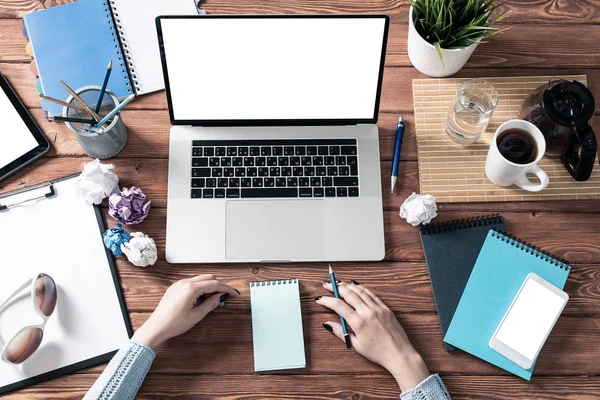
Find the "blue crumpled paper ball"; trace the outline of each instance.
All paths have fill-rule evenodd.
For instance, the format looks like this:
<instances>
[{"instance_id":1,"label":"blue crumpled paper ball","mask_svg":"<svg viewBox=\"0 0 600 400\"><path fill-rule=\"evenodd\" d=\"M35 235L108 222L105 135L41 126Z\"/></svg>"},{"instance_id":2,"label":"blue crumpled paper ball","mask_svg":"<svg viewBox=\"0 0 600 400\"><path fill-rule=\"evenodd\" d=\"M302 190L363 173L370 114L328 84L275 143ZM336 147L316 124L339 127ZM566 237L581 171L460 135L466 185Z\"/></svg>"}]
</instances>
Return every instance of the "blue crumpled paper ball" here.
<instances>
[{"instance_id":1,"label":"blue crumpled paper ball","mask_svg":"<svg viewBox=\"0 0 600 400\"><path fill-rule=\"evenodd\" d=\"M116 227L108 229L103 236L103 240L106 247L116 256L121 256L123 253L121 249L121 245L125 243L130 241L130 234L123 229L121 224L117 224Z\"/></svg>"}]
</instances>

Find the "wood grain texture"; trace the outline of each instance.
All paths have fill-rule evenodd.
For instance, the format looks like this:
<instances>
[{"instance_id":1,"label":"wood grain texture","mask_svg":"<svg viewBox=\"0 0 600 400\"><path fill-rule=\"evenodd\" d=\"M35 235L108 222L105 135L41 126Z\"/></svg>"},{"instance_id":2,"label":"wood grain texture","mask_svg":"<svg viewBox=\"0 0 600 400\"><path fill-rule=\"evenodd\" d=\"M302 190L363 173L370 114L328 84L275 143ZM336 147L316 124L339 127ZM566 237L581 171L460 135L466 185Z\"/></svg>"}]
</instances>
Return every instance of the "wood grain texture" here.
<instances>
[{"instance_id":1,"label":"wood grain texture","mask_svg":"<svg viewBox=\"0 0 600 400\"><path fill-rule=\"evenodd\" d=\"M407 15L409 7L407 1L397 0L370 0L359 2L352 2L344 0L329 1L325 0L308 0L296 1L288 0L275 2L267 0L254 0L239 2L232 2L225 0L207 0L201 2L201 6L210 14L255 14L288 13L292 14L303 13L309 14L318 13L383 13L394 16L398 15L403 17ZM598 24L600 16L600 5L593 0L571 0L567 1L549 0L510 0L500 8L500 12L512 10L512 14L507 22L512 24L521 23L560 23L564 25L569 24ZM0 18L21 18L26 14L43 8L41 0L0 0ZM46 0L45 4L63 4L74 0Z\"/></svg>"},{"instance_id":2,"label":"wood grain texture","mask_svg":"<svg viewBox=\"0 0 600 400\"><path fill-rule=\"evenodd\" d=\"M390 375L374 374L315 375L300 374L296 375L270 375L254 374L232 375L202 375L158 374L152 371L139 392L138 399L191 399L206 400L218 398L225 399L261 400L265 399L296 400L330 400L397 399L400 392L396 383ZM515 377L493 376L449 376L441 375L453 399L503 400L510 398L518 398L534 400L589 400L598 398L597 391L600 386L600 378L595 376L583 377L562 377L558 380L547 377L534 377L530 383ZM80 373L69 379L57 379L19 392L5 397L10 400L73 399L80 399L94 382L97 375L89 373Z\"/></svg>"}]
</instances>

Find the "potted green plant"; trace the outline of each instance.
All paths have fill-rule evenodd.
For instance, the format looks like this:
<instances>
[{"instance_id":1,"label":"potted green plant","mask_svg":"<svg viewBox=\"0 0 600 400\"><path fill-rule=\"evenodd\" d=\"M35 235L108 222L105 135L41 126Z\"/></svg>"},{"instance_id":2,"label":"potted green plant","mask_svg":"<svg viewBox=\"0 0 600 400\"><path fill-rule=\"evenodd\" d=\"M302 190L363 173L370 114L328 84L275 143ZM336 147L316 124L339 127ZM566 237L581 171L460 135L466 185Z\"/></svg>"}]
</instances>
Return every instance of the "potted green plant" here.
<instances>
[{"instance_id":1,"label":"potted green plant","mask_svg":"<svg viewBox=\"0 0 600 400\"><path fill-rule=\"evenodd\" d=\"M505 30L492 27L494 24L506 18L508 13L493 16L498 8L502 3L495 0L409 0L411 7L409 13L408 53L409 58L414 67L421 72L432 77L444 77L452 75L459 71L468 60L477 46L482 40Z\"/></svg>"}]
</instances>

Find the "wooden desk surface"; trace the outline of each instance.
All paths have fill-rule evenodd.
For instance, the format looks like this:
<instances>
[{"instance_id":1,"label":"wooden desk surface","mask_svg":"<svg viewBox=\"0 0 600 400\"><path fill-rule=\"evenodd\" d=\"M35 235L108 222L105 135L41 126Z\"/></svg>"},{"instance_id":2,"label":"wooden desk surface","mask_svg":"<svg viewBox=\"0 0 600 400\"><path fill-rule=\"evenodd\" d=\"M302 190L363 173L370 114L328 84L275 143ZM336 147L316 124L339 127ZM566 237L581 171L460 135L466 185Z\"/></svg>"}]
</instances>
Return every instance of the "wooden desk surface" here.
<instances>
[{"instance_id":1,"label":"wooden desk surface","mask_svg":"<svg viewBox=\"0 0 600 400\"><path fill-rule=\"evenodd\" d=\"M336 265L337 276L344 280L354 279L373 289L395 312L432 372L440 372L453 398L599 398L600 387L600 201L451 204L440 204L439 221L498 212L504 214L510 232L568 260L574 265L566 287L571 299L541 354L532 381L527 382L462 352L447 353L444 349L429 279L417 231L398 217L398 207L412 191L419 192L411 87L411 79L424 77L411 66L406 54L408 2L397 0L330 1L322 0L208 0L204 7L208 13L386 13L392 17L379 123L385 212L386 254L384 263ZM169 285L179 279L210 272L242 291L242 299L229 301L226 309L218 310L190 332L158 349L156 360L140 392L140 398L365 399L397 398L399 391L395 382L385 371L345 348L320 326L331 315L313 302L315 297L324 293L320 283L326 278L325 265L169 265L164 259L169 123L164 91L138 98L122 113L130 134L127 147L113 162L124 186L137 185L153 200L153 208L147 220L136 228L156 238L161 260L153 267L138 269L122 258L117 261L129 313L135 329L145 321ZM485 76L587 74L590 88L600 102L600 3L589 0L511 0L502 8L514 10L507 22L513 28L481 45L459 76ZM0 71L5 74L45 132L54 148L47 157L0 184L1 191L15 188L21 182L34 183L80 171L87 159L73 135L62 125L45 122L29 67L20 19L24 14L42 8L38 0L0 0ZM254 374L248 281L292 277L300 278L308 368L301 371ZM103 365L8 395L15 399L80 398L99 375ZM408 122L396 195L388 192L396 122L400 114ZM61 0L46 3L65 3Z\"/></svg>"}]
</instances>

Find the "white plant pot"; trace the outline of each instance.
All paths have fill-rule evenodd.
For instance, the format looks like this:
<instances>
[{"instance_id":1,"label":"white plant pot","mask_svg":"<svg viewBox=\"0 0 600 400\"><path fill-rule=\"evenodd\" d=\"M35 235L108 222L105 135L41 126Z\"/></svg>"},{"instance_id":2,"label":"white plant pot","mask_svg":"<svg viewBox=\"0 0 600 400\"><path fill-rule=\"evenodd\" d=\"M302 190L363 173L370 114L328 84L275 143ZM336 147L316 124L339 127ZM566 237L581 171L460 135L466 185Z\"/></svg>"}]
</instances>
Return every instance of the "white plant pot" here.
<instances>
[{"instance_id":1,"label":"white plant pot","mask_svg":"<svg viewBox=\"0 0 600 400\"><path fill-rule=\"evenodd\" d=\"M459 71L466 63L477 46L477 43L464 48L454 49L441 49L444 63L443 65L434 46L421 37L415 26L413 8L411 7L409 11L408 51L408 56L413 66L419 71L431 77L445 77L453 75Z\"/></svg>"}]
</instances>

